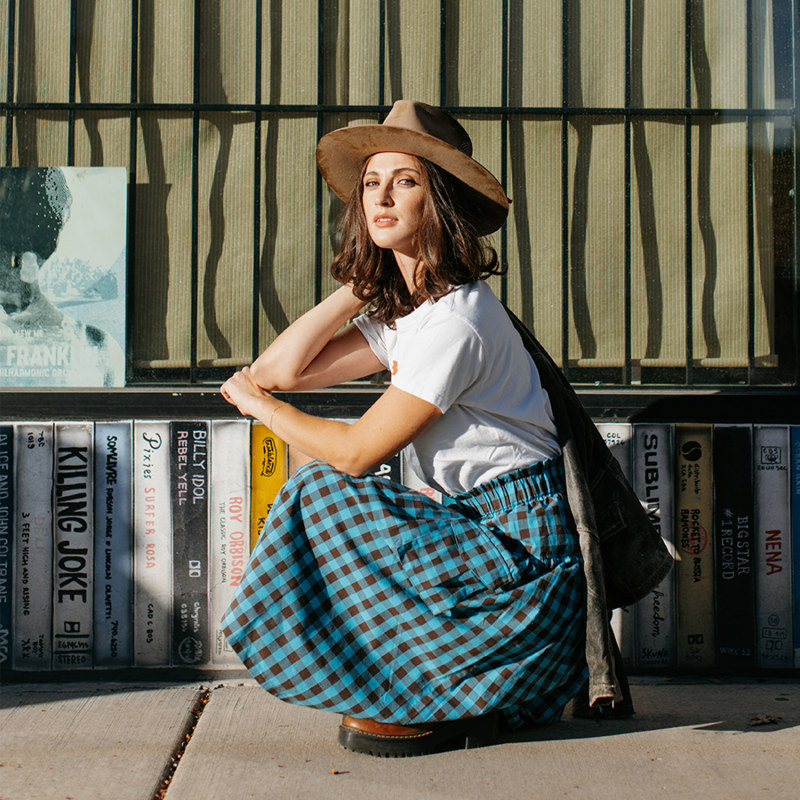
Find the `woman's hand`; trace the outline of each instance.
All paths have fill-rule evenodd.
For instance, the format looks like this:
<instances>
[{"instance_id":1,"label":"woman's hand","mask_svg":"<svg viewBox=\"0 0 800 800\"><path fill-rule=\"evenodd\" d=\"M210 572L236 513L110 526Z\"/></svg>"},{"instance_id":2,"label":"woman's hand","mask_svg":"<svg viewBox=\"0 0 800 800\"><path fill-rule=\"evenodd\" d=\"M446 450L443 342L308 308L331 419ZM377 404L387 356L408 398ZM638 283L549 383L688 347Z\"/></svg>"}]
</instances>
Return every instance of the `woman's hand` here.
<instances>
[{"instance_id":1,"label":"woman's hand","mask_svg":"<svg viewBox=\"0 0 800 800\"><path fill-rule=\"evenodd\" d=\"M274 399L270 393L260 387L253 378L250 367L244 367L241 371L237 372L223 384L220 390L223 397L230 403L236 406L243 415L257 417L260 410L263 414L264 401Z\"/></svg>"}]
</instances>

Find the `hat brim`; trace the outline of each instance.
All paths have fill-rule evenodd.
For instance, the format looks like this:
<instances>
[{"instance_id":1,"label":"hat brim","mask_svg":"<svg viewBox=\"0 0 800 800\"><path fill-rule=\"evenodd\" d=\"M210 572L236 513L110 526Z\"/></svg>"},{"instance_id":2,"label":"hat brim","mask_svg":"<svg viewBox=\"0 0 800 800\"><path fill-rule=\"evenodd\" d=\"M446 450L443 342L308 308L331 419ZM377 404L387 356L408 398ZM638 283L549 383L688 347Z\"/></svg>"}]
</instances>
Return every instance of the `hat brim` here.
<instances>
[{"instance_id":1,"label":"hat brim","mask_svg":"<svg viewBox=\"0 0 800 800\"><path fill-rule=\"evenodd\" d=\"M423 158L436 164L463 184L471 220L480 234L484 235L499 229L507 218L509 201L499 181L486 169L471 157L436 137L405 128L374 124L336 129L321 138L316 151L318 166L325 181L340 199L347 202L359 178L365 159L379 152L400 152Z\"/></svg>"}]
</instances>

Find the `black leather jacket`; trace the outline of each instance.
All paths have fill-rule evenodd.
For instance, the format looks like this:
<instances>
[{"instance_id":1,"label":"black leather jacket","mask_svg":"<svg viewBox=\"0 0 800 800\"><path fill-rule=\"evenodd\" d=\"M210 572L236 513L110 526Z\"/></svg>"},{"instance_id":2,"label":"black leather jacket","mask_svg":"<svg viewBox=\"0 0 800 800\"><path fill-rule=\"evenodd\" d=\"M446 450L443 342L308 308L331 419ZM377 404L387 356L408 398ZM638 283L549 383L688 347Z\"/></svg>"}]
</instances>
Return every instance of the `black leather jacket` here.
<instances>
[{"instance_id":1,"label":"black leather jacket","mask_svg":"<svg viewBox=\"0 0 800 800\"><path fill-rule=\"evenodd\" d=\"M673 559L659 534L649 521L646 513L605 442L562 372L523 323L506 309L538 369L542 385L549 395L566 470L568 502L578 531L586 579L586 658L589 670L589 705L606 704L621 699L622 695L615 672L609 615L611 609L632 604L642 598L664 578L672 567Z\"/></svg>"}]
</instances>

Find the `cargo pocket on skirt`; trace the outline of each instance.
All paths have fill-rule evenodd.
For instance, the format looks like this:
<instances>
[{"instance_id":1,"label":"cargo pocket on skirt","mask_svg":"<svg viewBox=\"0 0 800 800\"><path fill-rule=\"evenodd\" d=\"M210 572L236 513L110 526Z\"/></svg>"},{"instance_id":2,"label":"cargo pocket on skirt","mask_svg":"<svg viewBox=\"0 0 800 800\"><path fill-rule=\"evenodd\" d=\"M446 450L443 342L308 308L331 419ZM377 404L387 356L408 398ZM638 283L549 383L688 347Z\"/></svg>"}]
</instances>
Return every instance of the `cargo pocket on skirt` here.
<instances>
[{"instance_id":1,"label":"cargo pocket on skirt","mask_svg":"<svg viewBox=\"0 0 800 800\"><path fill-rule=\"evenodd\" d=\"M499 537L474 527L445 524L433 531L425 532L399 545L396 550L403 570L398 579L435 615L460 616L471 608L480 608L485 610L489 595L499 592L517 580L521 571L511 554L502 544Z\"/></svg>"}]
</instances>

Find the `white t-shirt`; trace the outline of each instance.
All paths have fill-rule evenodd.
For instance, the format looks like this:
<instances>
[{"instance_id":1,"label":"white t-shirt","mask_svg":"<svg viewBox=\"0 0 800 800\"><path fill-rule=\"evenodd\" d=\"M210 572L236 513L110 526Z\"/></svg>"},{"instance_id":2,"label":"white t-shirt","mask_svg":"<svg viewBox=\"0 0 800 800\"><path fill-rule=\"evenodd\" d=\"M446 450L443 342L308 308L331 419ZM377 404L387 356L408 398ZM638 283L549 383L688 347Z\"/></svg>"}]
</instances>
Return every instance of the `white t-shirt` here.
<instances>
[{"instance_id":1,"label":"white t-shirt","mask_svg":"<svg viewBox=\"0 0 800 800\"><path fill-rule=\"evenodd\" d=\"M460 286L435 302L428 301L396 322L395 330L365 315L354 321L378 358L391 372L391 384L438 407L444 415L406 448L406 463L422 481L451 495L461 493L506 472L552 457L560 452L548 396L541 385L537 369L496 296L483 280Z\"/></svg>"}]
</instances>

